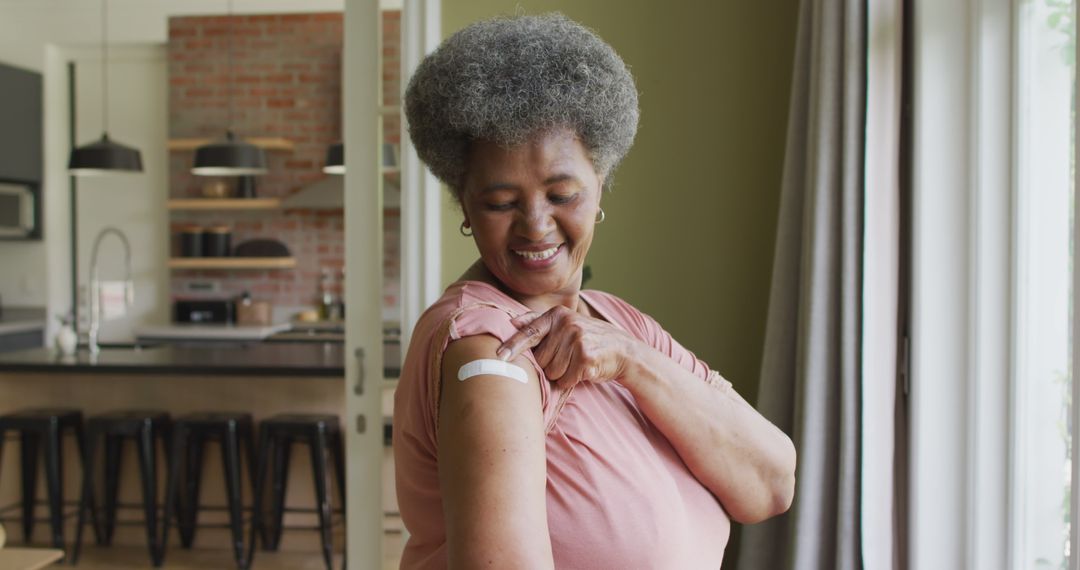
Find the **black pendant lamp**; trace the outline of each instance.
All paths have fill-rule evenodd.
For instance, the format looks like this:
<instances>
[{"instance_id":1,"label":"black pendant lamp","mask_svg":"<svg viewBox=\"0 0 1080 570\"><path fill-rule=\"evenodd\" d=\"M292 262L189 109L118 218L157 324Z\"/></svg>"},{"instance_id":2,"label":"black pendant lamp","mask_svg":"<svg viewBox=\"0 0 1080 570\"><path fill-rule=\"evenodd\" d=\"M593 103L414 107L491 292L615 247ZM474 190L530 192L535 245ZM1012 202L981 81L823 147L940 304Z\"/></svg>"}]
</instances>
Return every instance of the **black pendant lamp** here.
<instances>
[{"instance_id":1,"label":"black pendant lamp","mask_svg":"<svg viewBox=\"0 0 1080 570\"><path fill-rule=\"evenodd\" d=\"M231 86L233 81L232 0L228 1L228 11L230 30L228 36L228 64L229 70L228 109L228 126L224 138L196 148L192 173L196 175L209 176L250 176L266 174L268 170L265 154L263 149L236 137L232 130L233 114L233 99Z\"/></svg>"},{"instance_id":2,"label":"black pendant lamp","mask_svg":"<svg viewBox=\"0 0 1080 570\"><path fill-rule=\"evenodd\" d=\"M108 0L102 0L102 65L103 87L102 100L103 134L99 140L73 149L70 154L68 167L70 174L83 176L122 173L135 173L143 171L140 150L112 141L108 134L108 80L107 67L108 57L107 44Z\"/></svg>"},{"instance_id":3,"label":"black pendant lamp","mask_svg":"<svg viewBox=\"0 0 1080 570\"><path fill-rule=\"evenodd\" d=\"M341 175L345 174L346 170L344 162L344 143L334 143L328 148L326 162L322 172L329 174Z\"/></svg>"},{"instance_id":4,"label":"black pendant lamp","mask_svg":"<svg viewBox=\"0 0 1080 570\"><path fill-rule=\"evenodd\" d=\"M224 139L206 144L197 148L192 169L192 174L207 176L246 176L261 175L267 172L265 155L263 149L237 139L232 131L228 130Z\"/></svg>"}]
</instances>

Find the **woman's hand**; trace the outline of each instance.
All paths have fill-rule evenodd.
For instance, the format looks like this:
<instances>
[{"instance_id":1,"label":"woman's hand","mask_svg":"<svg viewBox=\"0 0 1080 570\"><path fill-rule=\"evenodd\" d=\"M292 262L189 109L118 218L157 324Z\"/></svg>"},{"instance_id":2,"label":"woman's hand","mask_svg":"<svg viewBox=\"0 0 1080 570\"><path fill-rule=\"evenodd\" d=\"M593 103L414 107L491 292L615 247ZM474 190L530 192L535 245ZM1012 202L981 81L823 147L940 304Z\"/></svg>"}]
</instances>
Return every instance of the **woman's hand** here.
<instances>
[{"instance_id":1,"label":"woman's hand","mask_svg":"<svg viewBox=\"0 0 1080 570\"><path fill-rule=\"evenodd\" d=\"M639 341L607 322L587 316L558 305L541 314L530 312L513 319L512 323L520 330L502 345L496 354L504 360L512 360L528 349L532 348L534 356L550 381L555 381L562 389L568 389L581 381L602 382L618 378L625 374L631 359L642 347L638 347Z\"/></svg>"}]
</instances>

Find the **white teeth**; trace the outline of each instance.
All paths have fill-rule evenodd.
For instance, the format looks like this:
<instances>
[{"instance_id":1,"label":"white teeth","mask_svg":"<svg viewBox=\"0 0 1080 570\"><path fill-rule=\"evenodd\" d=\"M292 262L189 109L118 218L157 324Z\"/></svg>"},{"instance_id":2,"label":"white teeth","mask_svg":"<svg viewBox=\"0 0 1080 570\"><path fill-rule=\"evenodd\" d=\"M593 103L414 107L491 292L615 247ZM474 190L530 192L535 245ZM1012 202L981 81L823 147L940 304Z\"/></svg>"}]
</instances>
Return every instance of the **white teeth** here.
<instances>
[{"instance_id":1,"label":"white teeth","mask_svg":"<svg viewBox=\"0 0 1080 570\"><path fill-rule=\"evenodd\" d=\"M553 256L558 251L559 247L557 246L542 251L534 252L513 250L516 254L529 260L540 261L545 260Z\"/></svg>"}]
</instances>

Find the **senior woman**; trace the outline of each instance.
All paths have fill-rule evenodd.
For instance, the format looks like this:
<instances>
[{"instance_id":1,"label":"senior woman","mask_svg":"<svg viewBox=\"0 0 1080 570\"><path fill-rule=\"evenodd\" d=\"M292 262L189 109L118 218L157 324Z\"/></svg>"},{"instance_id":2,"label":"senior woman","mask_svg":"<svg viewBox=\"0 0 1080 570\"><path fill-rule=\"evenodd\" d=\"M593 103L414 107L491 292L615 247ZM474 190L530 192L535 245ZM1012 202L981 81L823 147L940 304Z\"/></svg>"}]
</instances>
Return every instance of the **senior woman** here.
<instances>
[{"instance_id":1,"label":"senior woman","mask_svg":"<svg viewBox=\"0 0 1080 570\"><path fill-rule=\"evenodd\" d=\"M632 77L618 55L592 32L558 14L494 19L473 24L450 37L420 64L405 94L409 131L421 159L449 186L463 213L461 232L475 240L480 259L427 310L416 325L395 398L395 449L397 490L402 518L409 533L401 568L720 568L731 519L750 524L787 510L793 496L795 455L791 441L747 404L720 375L677 343L657 322L614 295L581 289L582 269L597 225L604 220L601 191L632 143L638 121L637 94Z\"/></svg>"}]
</instances>

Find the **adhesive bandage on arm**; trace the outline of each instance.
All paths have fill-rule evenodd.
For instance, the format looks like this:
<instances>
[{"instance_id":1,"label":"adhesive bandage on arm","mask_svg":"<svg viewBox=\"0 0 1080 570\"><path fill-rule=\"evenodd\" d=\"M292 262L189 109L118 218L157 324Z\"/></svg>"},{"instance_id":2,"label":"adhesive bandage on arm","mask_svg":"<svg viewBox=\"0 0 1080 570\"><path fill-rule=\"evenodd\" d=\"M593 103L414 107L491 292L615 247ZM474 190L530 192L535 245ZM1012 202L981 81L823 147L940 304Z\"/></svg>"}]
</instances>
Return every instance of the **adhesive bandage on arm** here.
<instances>
[{"instance_id":1,"label":"adhesive bandage on arm","mask_svg":"<svg viewBox=\"0 0 1080 570\"><path fill-rule=\"evenodd\" d=\"M492 375L505 377L523 383L527 383L528 379L525 370L518 366L504 361L492 359L482 359L469 362L463 365L458 372L458 380L463 381L469 378L480 375Z\"/></svg>"}]
</instances>

